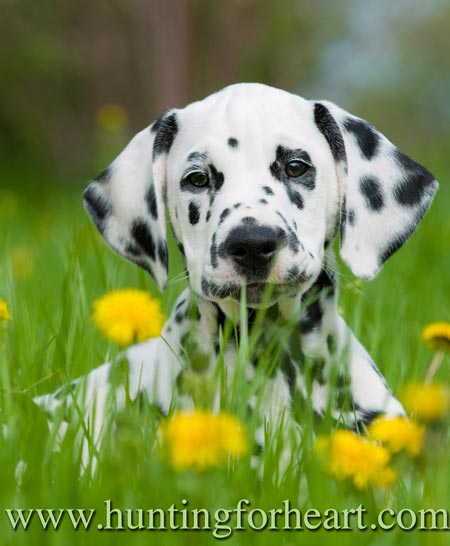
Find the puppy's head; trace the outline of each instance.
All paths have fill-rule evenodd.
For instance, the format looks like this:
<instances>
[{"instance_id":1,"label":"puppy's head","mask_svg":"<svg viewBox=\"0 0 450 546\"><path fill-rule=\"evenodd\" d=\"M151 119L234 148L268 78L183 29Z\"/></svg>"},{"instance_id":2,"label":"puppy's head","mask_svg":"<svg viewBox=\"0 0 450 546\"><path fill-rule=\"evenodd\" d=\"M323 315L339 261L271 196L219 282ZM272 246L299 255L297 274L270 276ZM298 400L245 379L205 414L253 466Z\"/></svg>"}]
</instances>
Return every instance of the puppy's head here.
<instances>
[{"instance_id":1,"label":"puppy's head","mask_svg":"<svg viewBox=\"0 0 450 546\"><path fill-rule=\"evenodd\" d=\"M138 133L107 170L91 183L84 194L86 206L103 236L115 250L149 271L162 289L167 281L166 204L176 239L184 256L192 290L211 300L239 299L242 284L246 283L248 304L257 306L265 287L271 284L272 302L282 296L301 293L311 286L321 271L325 246L331 242L340 225L342 257L356 276L366 279L374 277L386 259L403 244L418 224L431 202L437 183L428 171L403 154L374 128L331 103L308 101L283 91L257 84L237 84L181 109L171 110L149 127Z\"/></svg>"}]
</instances>

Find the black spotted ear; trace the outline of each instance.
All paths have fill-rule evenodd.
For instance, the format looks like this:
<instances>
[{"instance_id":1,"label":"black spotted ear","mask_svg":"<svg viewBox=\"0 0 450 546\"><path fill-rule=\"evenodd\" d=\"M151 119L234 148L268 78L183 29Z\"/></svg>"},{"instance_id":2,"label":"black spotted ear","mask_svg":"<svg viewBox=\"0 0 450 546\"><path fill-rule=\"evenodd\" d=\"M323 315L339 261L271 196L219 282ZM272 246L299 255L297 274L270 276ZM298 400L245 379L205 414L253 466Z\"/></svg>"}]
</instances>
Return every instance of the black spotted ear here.
<instances>
[{"instance_id":1,"label":"black spotted ear","mask_svg":"<svg viewBox=\"0 0 450 546\"><path fill-rule=\"evenodd\" d=\"M166 159L178 129L176 113L168 113L153 124L137 134L108 168L89 184L83 195L85 206L98 229L110 246L120 254L147 270L155 279L161 290L166 286L168 271L168 260L164 198L166 179Z\"/></svg>"},{"instance_id":2,"label":"black spotted ear","mask_svg":"<svg viewBox=\"0 0 450 546\"><path fill-rule=\"evenodd\" d=\"M365 279L371 279L376 275L384 263L408 238L418 225L431 203L438 184L431 173L404 154L379 132L365 121L352 115L330 102L315 102L314 107L314 118L316 125L327 141L335 160L341 206L341 230L340 253L344 261L356 276Z\"/></svg>"}]
</instances>

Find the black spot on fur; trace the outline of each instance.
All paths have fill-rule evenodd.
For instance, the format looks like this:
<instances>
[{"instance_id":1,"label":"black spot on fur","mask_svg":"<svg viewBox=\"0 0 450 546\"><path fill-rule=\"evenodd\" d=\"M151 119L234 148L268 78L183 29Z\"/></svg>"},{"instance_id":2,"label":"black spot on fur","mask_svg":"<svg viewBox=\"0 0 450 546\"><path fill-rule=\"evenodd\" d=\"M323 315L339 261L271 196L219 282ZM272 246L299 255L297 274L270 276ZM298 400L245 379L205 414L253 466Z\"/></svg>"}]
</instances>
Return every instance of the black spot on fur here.
<instances>
[{"instance_id":1,"label":"black spot on fur","mask_svg":"<svg viewBox=\"0 0 450 546\"><path fill-rule=\"evenodd\" d=\"M200 212L199 208L194 202L190 202L189 205L189 221L191 225L196 225L199 221L200 216Z\"/></svg>"},{"instance_id":2,"label":"black spot on fur","mask_svg":"<svg viewBox=\"0 0 450 546\"><path fill-rule=\"evenodd\" d=\"M334 394L336 408L342 411L353 411L354 406L354 402L352 398L351 391L351 387L350 380L345 374L339 373L336 383L336 390Z\"/></svg>"},{"instance_id":3,"label":"black spot on fur","mask_svg":"<svg viewBox=\"0 0 450 546\"><path fill-rule=\"evenodd\" d=\"M269 202L265 199L263 198L259 200L259 203L265 205L269 204L267 203Z\"/></svg>"},{"instance_id":4,"label":"black spot on fur","mask_svg":"<svg viewBox=\"0 0 450 546\"><path fill-rule=\"evenodd\" d=\"M356 213L354 209L352 208L350 208L347 213L347 218L349 225L353 226L355 224L356 218Z\"/></svg>"},{"instance_id":5,"label":"black spot on fur","mask_svg":"<svg viewBox=\"0 0 450 546\"><path fill-rule=\"evenodd\" d=\"M182 313L176 313L175 316L175 321L178 325L179 324L185 319L185 315Z\"/></svg>"},{"instance_id":6,"label":"black spot on fur","mask_svg":"<svg viewBox=\"0 0 450 546\"><path fill-rule=\"evenodd\" d=\"M292 283L303 282L309 279L310 277L305 272L301 272L296 264L288 269L286 281Z\"/></svg>"},{"instance_id":7,"label":"black spot on fur","mask_svg":"<svg viewBox=\"0 0 450 546\"><path fill-rule=\"evenodd\" d=\"M186 298L185 300L184 298L177 302L177 303L175 307L175 311L179 311L184 307L186 303Z\"/></svg>"},{"instance_id":8,"label":"black spot on fur","mask_svg":"<svg viewBox=\"0 0 450 546\"><path fill-rule=\"evenodd\" d=\"M217 170L213 164L209 164L209 168L211 173L212 178L213 186L216 192L220 190L224 182L224 177L223 173Z\"/></svg>"},{"instance_id":9,"label":"black spot on fur","mask_svg":"<svg viewBox=\"0 0 450 546\"><path fill-rule=\"evenodd\" d=\"M222 212L220 216L219 223L219 224L223 223L228 216L229 216L230 212L231 212L229 208L225 208Z\"/></svg>"},{"instance_id":10,"label":"black spot on fur","mask_svg":"<svg viewBox=\"0 0 450 546\"><path fill-rule=\"evenodd\" d=\"M102 193L100 189L94 184L90 184L83 193L84 202L87 209L98 229L102 232L104 228L103 224L105 219L112 213L112 208L107 198Z\"/></svg>"},{"instance_id":11,"label":"black spot on fur","mask_svg":"<svg viewBox=\"0 0 450 546\"><path fill-rule=\"evenodd\" d=\"M152 126L152 132L156 133L153 148L153 157L155 158L160 154L169 152L173 144L176 135L178 131L178 126L177 117L175 113L169 115L165 114Z\"/></svg>"},{"instance_id":12,"label":"black spot on fur","mask_svg":"<svg viewBox=\"0 0 450 546\"><path fill-rule=\"evenodd\" d=\"M210 284L205 277L202 277L201 280L201 289L204 295L207 296L210 294Z\"/></svg>"},{"instance_id":13,"label":"black spot on fur","mask_svg":"<svg viewBox=\"0 0 450 546\"><path fill-rule=\"evenodd\" d=\"M379 145L380 138L376 130L366 122L362 120L351 118L347 118L344 122L344 126L347 131L353 135L363 155L367 160L371 160L376 155Z\"/></svg>"},{"instance_id":14,"label":"black spot on fur","mask_svg":"<svg viewBox=\"0 0 450 546\"><path fill-rule=\"evenodd\" d=\"M373 211L379 212L383 209L384 205L384 197L381 184L376 177L372 176L364 176L360 181L359 188L364 197L365 201L367 207ZM347 218L348 220L348 213Z\"/></svg>"},{"instance_id":15,"label":"black spot on fur","mask_svg":"<svg viewBox=\"0 0 450 546\"><path fill-rule=\"evenodd\" d=\"M146 194L145 198L148 208L149 211L154 220L158 219L157 203L155 191L153 184L151 184Z\"/></svg>"},{"instance_id":16,"label":"black spot on fur","mask_svg":"<svg viewBox=\"0 0 450 546\"><path fill-rule=\"evenodd\" d=\"M167 268L168 264L168 256L167 245L164 241L160 241L158 244L158 257L162 265L166 268Z\"/></svg>"},{"instance_id":17,"label":"black spot on fur","mask_svg":"<svg viewBox=\"0 0 450 546\"><path fill-rule=\"evenodd\" d=\"M398 150L397 148L393 154L400 167L404 176L394 190L394 195L398 203L404 206L412 207L420 204L425 196L429 198L432 196L437 186L433 176L429 171Z\"/></svg>"},{"instance_id":18,"label":"black spot on fur","mask_svg":"<svg viewBox=\"0 0 450 546\"><path fill-rule=\"evenodd\" d=\"M298 209L302 210L304 206L304 204L302 196L297 192L290 187L288 185L287 190L287 191L289 199Z\"/></svg>"},{"instance_id":19,"label":"black spot on fur","mask_svg":"<svg viewBox=\"0 0 450 546\"><path fill-rule=\"evenodd\" d=\"M132 243L128 243L125 248L125 252L127 255L131 255L133 257L138 257L142 256L142 252L140 248L134 244Z\"/></svg>"},{"instance_id":20,"label":"black spot on fur","mask_svg":"<svg viewBox=\"0 0 450 546\"><path fill-rule=\"evenodd\" d=\"M270 171L273 177L277 180L285 183L289 189L289 184L300 186L312 191L315 187L315 169L312 165L304 174L297 178L290 178L285 171L287 163L294 160L302 160L311 165L311 159L309 155L306 151L299 149L291 149L278 145L276 151L276 160L270 164Z\"/></svg>"},{"instance_id":21,"label":"black spot on fur","mask_svg":"<svg viewBox=\"0 0 450 546\"><path fill-rule=\"evenodd\" d=\"M235 209L236 209L240 208L241 204L242 203L237 203L232 207Z\"/></svg>"},{"instance_id":22,"label":"black spot on fur","mask_svg":"<svg viewBox=\"0 0 450 546\"><path fill-rule=\"evenodd\" d=\"M214 233L212 237L211 249L210 250L211 260L211 264L213 268L217 268L218 266L218 253L216 239L216 233Z\"/></svg>"},{"instance_id":23,"label":"black spot on fur","mask_svg":"<svg viewBox=\"0 0 450 546\"><path fill-rule=\"evenodd\" d=\"M196 162L201 163L202 163L206 162L208 158L207 154L202 152L194 151L189 154L187 158L187 161L194 163Z\"/></svg>"},{"instance_id":24,"label":"black spot on fur","mask_svg":"<svg viewBox=\"0 0 450 546\"><path fill-rule=\"evenodd\" d=\"M211 215L211 210L210 208L207 212L206 217L206 221L207 223L210 219Z\"/></svg>"},{"instance_id":25,"label":"black spot on fur","mask_svg":"<svg viewBox=\"0 0 450 546\"><path fill-rule=\"evenodd\" d=\"M236 138L230 137L227 142L230 147L234 149L238 147L239 144L237 139Z\"/></svg>"},{"instance_id":26,"label":"black spot on fur","mask_svg":"<svg viewBox=\"0 0 450 546\"><path fill-rule=\"evenodd\" d=\"M342 162L346 164L347 161L344 140L341 132L335 120L327 108L322 103L315 103L314 110L314 117L316 125L327 141L332 153L333 157L336 162Z\"/></svg>"},{"instance_id":27,"label":"black spot on fur","mask_svg":"<svg viewBox=\"0 0 450 546\"><path fill-rule=\"evenodd\" d=\"M185 258L185 252L184 247L182 243L177 241L178 250L179 248L181 255L182 253L183 258Z\"/></svg>"},{"instance_id":28,"label":"black spot on fur","mask_svg":"<svg viewBox=\"0 0 450 546\"><path fill-rule=\"evenodd\" d=\"M316 300L307 307L305 311L300 320L300 326L302 334L307 334L311 332L319 326L322 320L323 315L323 311L320 302L320 300Z\"/></svg>"},{"instance_id":29,"label":"black spot on fur","mask_svg":"<svg viewBox=\"0 0 450 546\"><path fill-rule=\"evenodd\" d=\"M335 293L335 279L323 268L320 274L315 282L312 286L302 297L302 301L304 301L307 306L304 313L301 318L300 323L302 333L309 333L319 326L323 316L323 310L321 304L321 298L326 297L334 297Z\"/></svg>"},{"instance_id":30,"label":"black spot on fur","mask_svg":"<svg viewBox=\"0 0 450 546\"><path fill-rule=\"evenodd\" d=\"M274 195L274 193L272 189L268 186L263 186L263 188L262 188L266 195Z\"/></svg>"},{"instance_id":31,"label":"black spot on fur","mask_svg":"<svg viewBox=\"0 0 450 546\"><path fill-rule=\"evenodd\" d=\"M293 253L297 253L301 245L303 249L303 246L300 242L296 234L289 225L285 217L280 211L276 211L277 215L281 218L286 228L287 232L287 243L289 248Z\"/></svg>"},{"instance_id":32,"label":"black spot on fur","mask_svg":"<svg viewBox=\"0 0 450 546\"><path fill-rule=\"evenodd\" d=\"M212 302L217 312L217 322L218 330L220 326L220 328L224 329L226 320L226 316L225 314L218 304L214 302Z\"/></svg>"},{"instance_id":33,"label":"black spot on fur","mask_svg":"<svg viewBox=\"0 0 450 546\"><path fill-rule=\"evenodd\" d=\"M131 229L131 234L133 238L141 248L147 256L154 260L155 258L155 244L152 236L149 230L147 223L144 220L138 219L133 222Z\"/></svg>"},{"instance_id":34,"label":"black spot on fur","mask_svg":"<svg viewBox=\"0 0 450 546\"><path fill-rule=\"evenodd\" d=\"M347 211L346 198L344 195L342 202L341 210L340 223L340 246L342 247L345 238L347 219Z\"/></svg>"},{"instance_id":35,"label":"black spot on fur","mask_svg":"<svg viewBox=\"0 0 450 546\"><path fill-rule=\"evenodd\" d=\"M323 295L330 296L334 295L334 290L336 283L335 278L329 272L324 269L323 268L314 284L310 290L314 290L318 293Z\"/></svg>"}]
</instances>

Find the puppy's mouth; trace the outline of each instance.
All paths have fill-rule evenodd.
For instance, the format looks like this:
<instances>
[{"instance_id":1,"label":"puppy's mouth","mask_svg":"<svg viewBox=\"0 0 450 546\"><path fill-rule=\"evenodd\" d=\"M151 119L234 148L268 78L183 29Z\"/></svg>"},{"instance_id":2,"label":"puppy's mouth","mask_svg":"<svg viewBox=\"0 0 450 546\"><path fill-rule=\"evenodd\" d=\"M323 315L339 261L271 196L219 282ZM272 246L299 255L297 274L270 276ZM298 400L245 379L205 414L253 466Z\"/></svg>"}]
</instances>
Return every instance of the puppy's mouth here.
<instances>
[{"instance_id":1,"label":"puppy's mouth","mask_svg":"<svg viewBox=\"0 0 450 546\"><path fill-rule=\"evenodd\" d=\"M259 281L251 281L240 283L207 279L203 276L201 284L203 295L209 299L215 301L231 299L239 302L243 300L244 285L245 287L245 295L247 304L251 306L256 305L268 306L272 305L282 296L294 296L303 290L304 282L292 282L274 283Z\"/></svg>"}]
</instances>

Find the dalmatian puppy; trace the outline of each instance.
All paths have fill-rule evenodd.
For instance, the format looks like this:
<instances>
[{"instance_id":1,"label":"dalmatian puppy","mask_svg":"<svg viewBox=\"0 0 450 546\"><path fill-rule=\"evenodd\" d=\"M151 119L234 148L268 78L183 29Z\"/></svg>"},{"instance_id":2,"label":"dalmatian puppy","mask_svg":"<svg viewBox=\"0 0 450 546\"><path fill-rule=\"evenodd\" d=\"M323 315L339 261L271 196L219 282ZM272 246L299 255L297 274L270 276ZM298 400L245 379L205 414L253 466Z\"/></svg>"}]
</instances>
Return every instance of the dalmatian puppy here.
<instances>
[{"instance_id":1,"label":"dalmatian puppy","mask_svg":"<svg viewBox=\"0 0 450 546\"><path fill-rule=\"evenodd\" d=\"M129 366L125 385L115 385L112 395L116 407L144 395L166 415L172 407L192 407L192 398L178 388L183 373L214 373L221 350L231 377L238 357L235 337L244 329L250 333L259 309L264 308L264 338L258 341L262 351L275 338L281 347L280 363L262 382L264 406L260 409L262 420L278 422L281 415L294 413L298 399L312 405L315 414L322 415L330 408L330 378L335 367L337 382L331 409L333 417L356 429L381 414L392 416L405 413L369 355L337 311L338 289L332 243L340 230L340 256L357 277L370 281L386 261L410 237L428 208L438 185L431 173L408 157L372 126L330 102L309 100L262 84L235 84L181 109L173 109L136 135L110 166L88 186L84 194L85 205L100 233L115 251L150 272L162 291L167 283L168 261L166 210L189 277L189 288L181 294L159 338L129 348L125 355ZM109 363L93 371L77 383L83 383L93 441L85 449L100 441L111 393L110 379L114 364ZM68 398L64 388L35 400L53 413ZM249 383L257 371L257 350L245 367ZM234 332L223 345L223 332L230 323ZM338 405L345 385L348 395L345 407ZM241 311L244 285L247 310Z\"/></svg>"}]
</instances>

